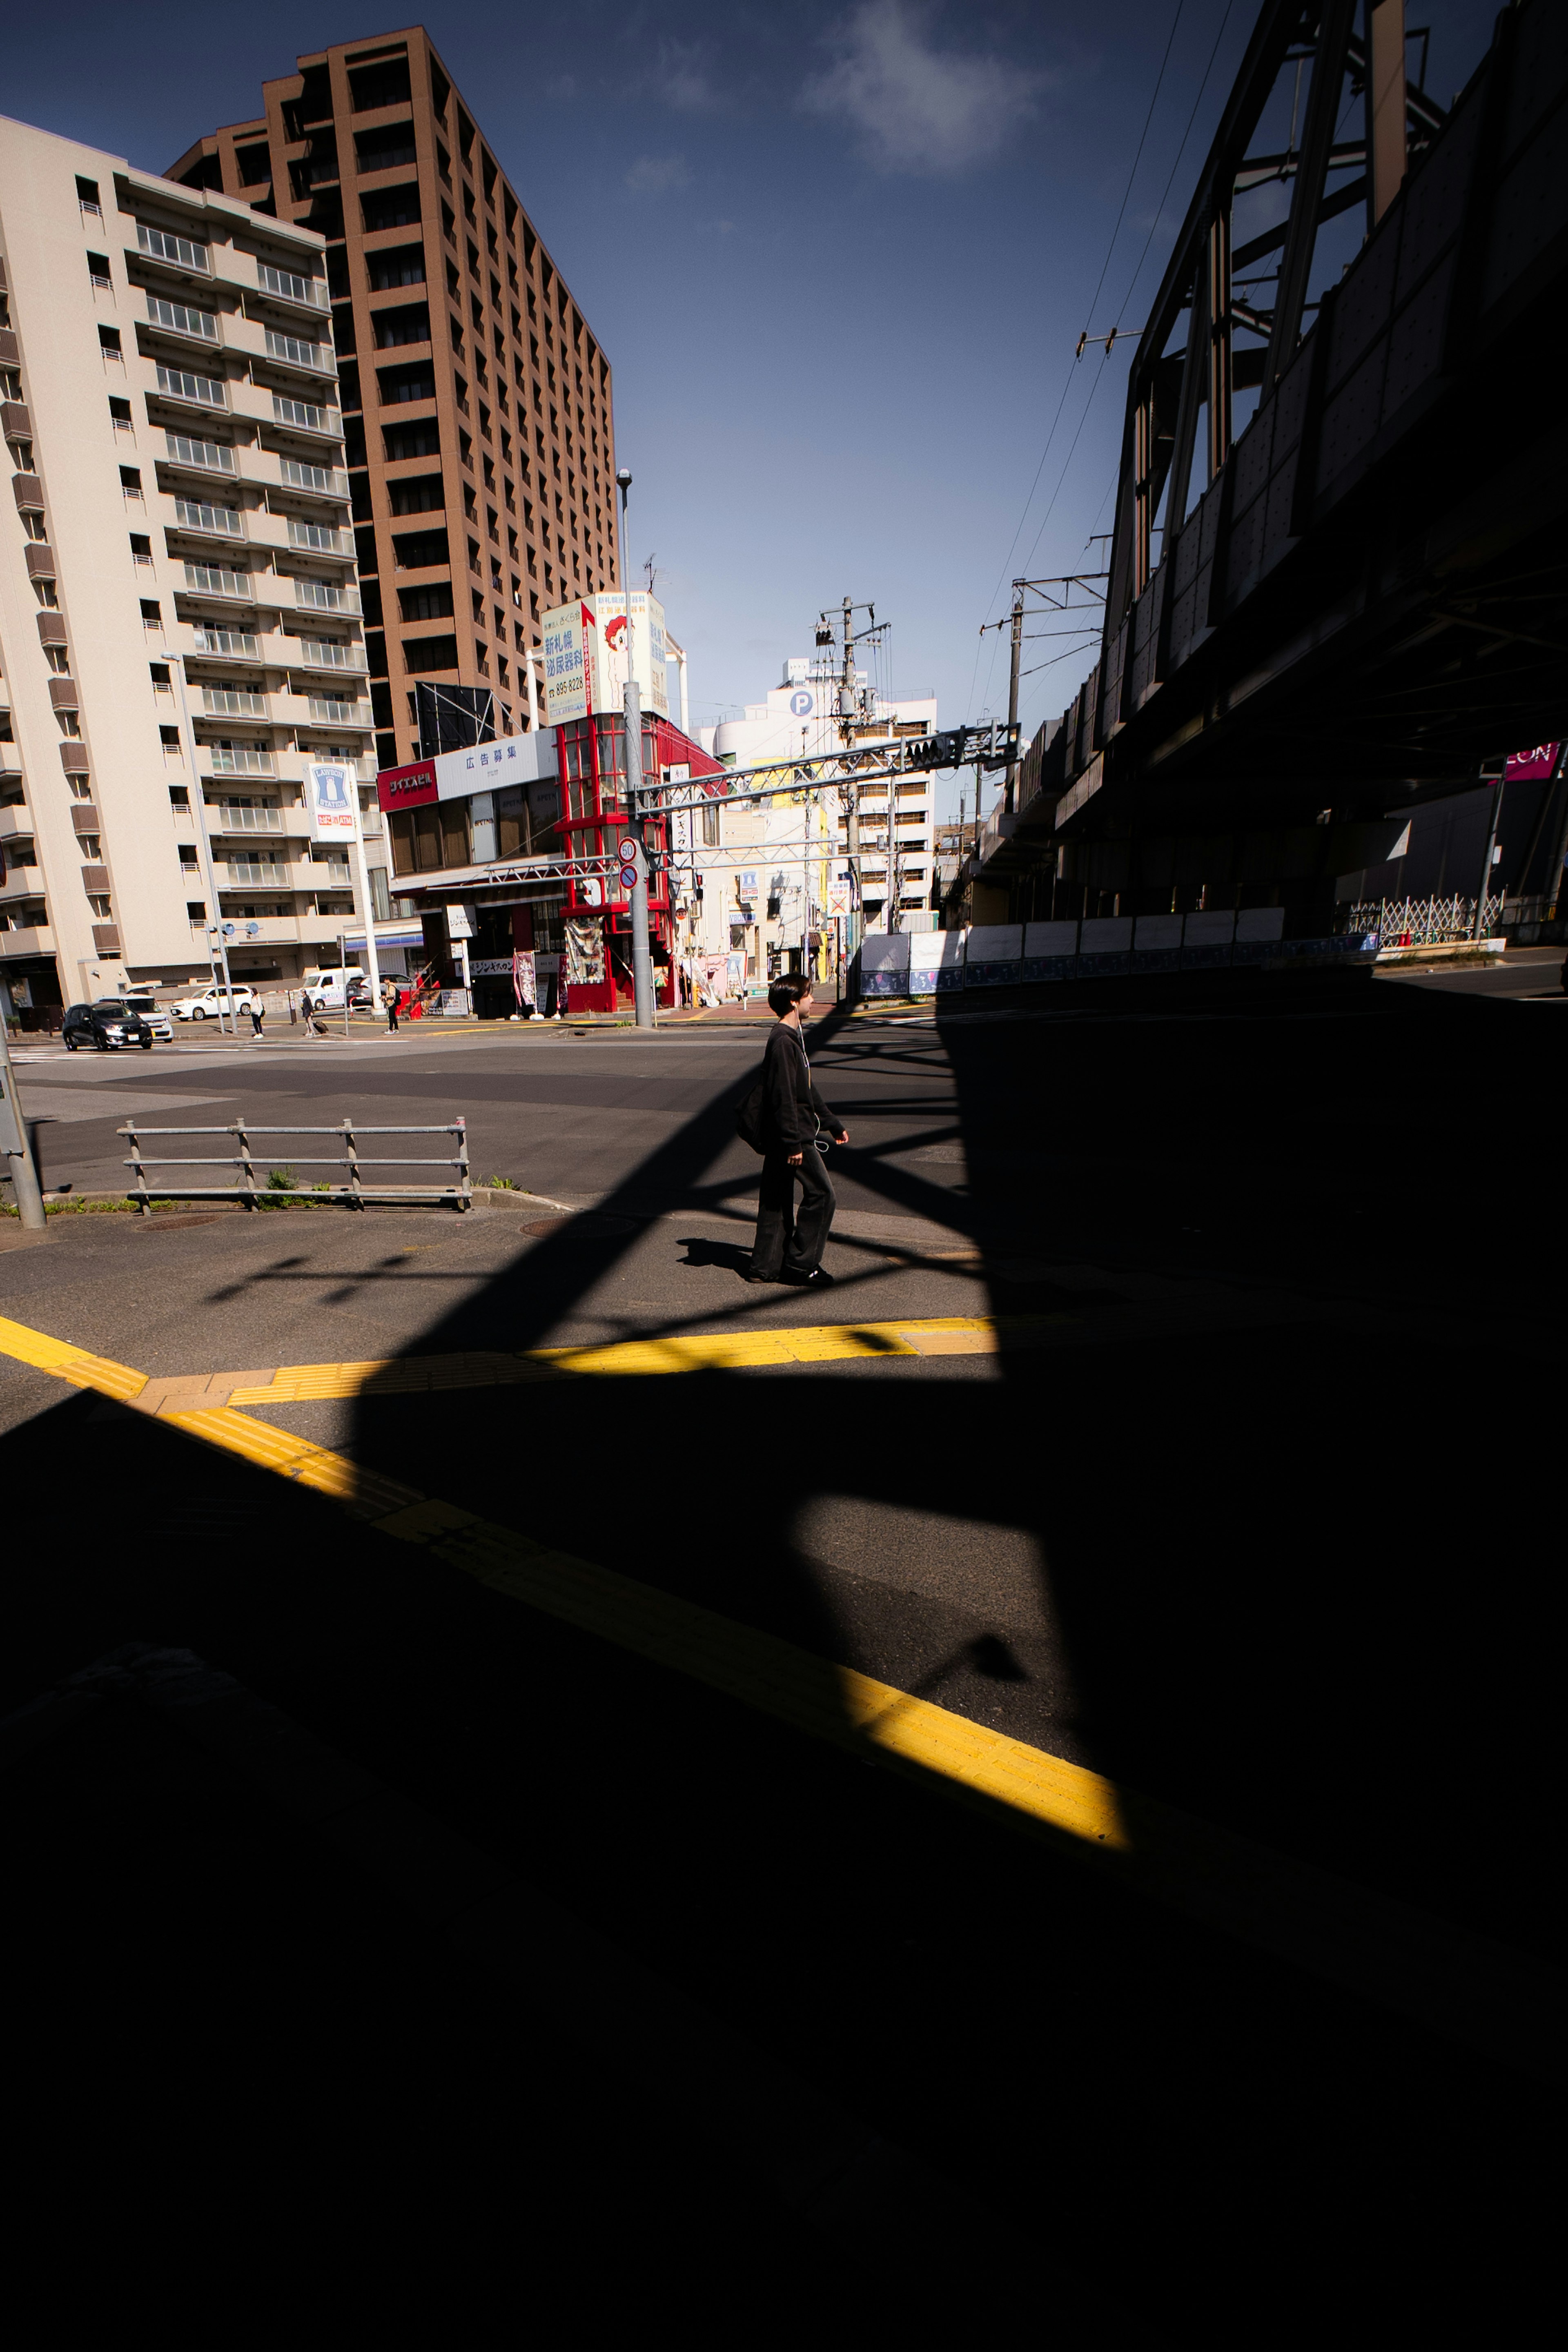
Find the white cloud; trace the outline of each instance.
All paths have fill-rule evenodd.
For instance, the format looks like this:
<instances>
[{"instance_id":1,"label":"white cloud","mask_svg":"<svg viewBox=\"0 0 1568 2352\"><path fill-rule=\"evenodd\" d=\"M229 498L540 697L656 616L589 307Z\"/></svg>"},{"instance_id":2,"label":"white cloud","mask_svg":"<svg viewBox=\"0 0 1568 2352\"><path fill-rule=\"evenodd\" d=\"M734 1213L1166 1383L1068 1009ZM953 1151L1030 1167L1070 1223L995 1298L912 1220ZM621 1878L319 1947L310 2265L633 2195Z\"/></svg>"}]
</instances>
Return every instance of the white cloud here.
<instances>
[{"instance_id":1,"label":"white cloud","mask_svg":"<svg viewBox=\"0 0 1568 2352\"><path fill-rule=\"evenodd\" d=\"M832 67L805 84L801 99L808 110L851 124L868 160L880 171L952 176L990 161L1033 110L1046 77L992 55L965 55L934 47L928 34L933 11L917 0L865 0L835 44L839 53Z\"/></svg>"},{"instance_id":2,"label":"white cloud","mask_svg":"<svg viewBox=\"0 0 1568 2352\"><path fill-rule=\"evenodd\" d=\"M701 45L666 38L660 41L657 62L648 79L656 94L666 104L680 111L701 113L716 110L720 101L705 66Z\"/></svg>"},{"instance_id":3,"label":"white cloud","mask_svg":"<svg viewBox=\"0 0 1568 2352\"><path fill-rule=\"evenodd\" d=\"M640 194L657 194L687 184L692 176L684 158L677 154L661 157L647 156L638 159L625 174L625 184L628 189Z\"/></svg>"}]
</instances>

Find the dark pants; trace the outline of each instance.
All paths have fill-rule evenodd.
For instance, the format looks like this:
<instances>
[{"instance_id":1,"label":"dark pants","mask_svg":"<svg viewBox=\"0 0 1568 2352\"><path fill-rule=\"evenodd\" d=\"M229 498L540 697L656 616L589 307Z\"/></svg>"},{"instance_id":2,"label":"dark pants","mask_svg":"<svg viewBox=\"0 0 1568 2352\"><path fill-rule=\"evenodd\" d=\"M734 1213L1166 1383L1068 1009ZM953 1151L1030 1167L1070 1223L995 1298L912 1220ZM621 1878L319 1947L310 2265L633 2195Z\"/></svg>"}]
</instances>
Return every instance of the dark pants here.
<instances>
[{"instance_id":1,"label":"dark pants","mask_svg":"<svg viewBox=\"0 0 1568 2352\"><path fill-rule=\"evenodd\" d=\"M808 1276L819 1265L836 1206L834 1191L820 1152L815 1146L805 1146L798 1168L790 1167L786 1150L769 1151L764 1158L760 1190L759 1210L750 1274L765 1277ZM803 1192L798 1215L795 1210L794 1187L798 1181Z\"/></svg>"}]
</instances>

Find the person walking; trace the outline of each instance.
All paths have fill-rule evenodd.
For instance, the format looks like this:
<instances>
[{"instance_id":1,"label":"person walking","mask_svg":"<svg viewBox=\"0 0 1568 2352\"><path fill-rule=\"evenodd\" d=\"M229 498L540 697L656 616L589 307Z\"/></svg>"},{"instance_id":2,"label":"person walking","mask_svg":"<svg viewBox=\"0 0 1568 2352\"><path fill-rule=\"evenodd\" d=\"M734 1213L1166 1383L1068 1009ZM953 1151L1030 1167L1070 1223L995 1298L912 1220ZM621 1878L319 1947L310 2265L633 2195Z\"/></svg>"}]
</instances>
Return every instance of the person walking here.
<instances>
[{"instance_id":1,"label":"person walking","mask_svg":"<svg viewBox=\"0 0 1568 2352\"><path fill-rule=\"evenodd\" d=\"M816 1139L820 1123L840 1145L847 1141L847 1131L813 1085L801 1020L811 1002L812 983L808 976L791 974L773 982L767 999L778 1023L767 1042L763 1066L760 1127L763 1162L752 1256L745 1278L750 1283L781 1283L800 1286L826 1286L834 1279L820 1264L835 1210L835 1195ZM798 1214L794 1202L796 1181L803 1191Z\"/></svg>"},{"instance_id":2,"label":"person walking","mask_svg":"<svg viewBox=\"0 0 1568 2352\"><path fill-rule=\"evenodd\" d=\"M398 1027L399 992L394 981L389 977L383 984L383 1000L386 1013L388 1034L395 1033Z\"/></svg>"},{"instance_id":3,"label":"person walking","mask_svg":"<svg viewBox=\"0 0 1568 2352\"><path fill-rule=\"evenodd\" d=\"M253 1041L259 1041L262 1037L265 1009L260 998L252 993L248 1006L252 1026Z\"/></svg>"}]
</instances>

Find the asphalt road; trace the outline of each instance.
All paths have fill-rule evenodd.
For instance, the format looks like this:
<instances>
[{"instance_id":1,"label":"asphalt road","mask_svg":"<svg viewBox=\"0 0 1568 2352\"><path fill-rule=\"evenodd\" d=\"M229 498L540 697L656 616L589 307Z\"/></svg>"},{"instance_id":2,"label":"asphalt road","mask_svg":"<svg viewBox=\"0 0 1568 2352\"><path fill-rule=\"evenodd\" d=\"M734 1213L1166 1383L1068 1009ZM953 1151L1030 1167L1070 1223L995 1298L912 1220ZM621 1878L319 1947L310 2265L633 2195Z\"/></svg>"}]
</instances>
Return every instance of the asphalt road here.
<instances>
[{"instance_id":1,"label":"asphalt road","mask_svg":"<svg viewBox=\"0 0 1568 2352\"><path fill-rule=\"evenodd\" d=\"M1552 1963L1558 1929L1539 1864L1558 1769L1550 1607L1554 1454L1518 1408L1552 1387L1560 1352L1539 1267L1560 1194L1560 1141L1539 1122L1473 1118L1477 1102L1540 1101L1553 1055L1538 1005L1383 981L1279 992L1230 1013L1156 1001L1109 1013L827 1021L813 1039L818 1081L847 1123L828 1293L806 1299L740 1283L757 1169L730 1119L759 1042L717 1032L164 1049L145 1073L112 1060L26 1065L52 1181L110 1184L122 1118L469 1118L478 1174L504 1173L542 1200L480 1213L291 1213L163 1226L86 1215L0 1253L0 1314L163 1378L310 1365L991 1318L1001 1339L989 1352L792 1360L741 1370L247 1404L255 1417L717 1619L864 1675L1202 1825L1174 1874L1112 1883L984 1806L787 1728L752 1704L426 1562L309 1495L5 1360L0 1401L20 1516L6 1603L11 1703L126 1640L185 1643L535 1882L605 1937L862 2114L991 2213L995 2261L1057 2263L1088 2295L1079 2342L1121 2341L1117 2315L1169 2343L1320 2342L1352 2303L1391 2334L1469 2320L1517 2334L1539 2288L1548 2102L1531 2063L1503 2062L1323 1953L1325 1886L1404 1907L1418 1979L1455 1941ZM1292 1893L1267 1934L1232 1927L1225 1905L1264 1854L1282 1857Z\"/></svg>"}]
</instances>

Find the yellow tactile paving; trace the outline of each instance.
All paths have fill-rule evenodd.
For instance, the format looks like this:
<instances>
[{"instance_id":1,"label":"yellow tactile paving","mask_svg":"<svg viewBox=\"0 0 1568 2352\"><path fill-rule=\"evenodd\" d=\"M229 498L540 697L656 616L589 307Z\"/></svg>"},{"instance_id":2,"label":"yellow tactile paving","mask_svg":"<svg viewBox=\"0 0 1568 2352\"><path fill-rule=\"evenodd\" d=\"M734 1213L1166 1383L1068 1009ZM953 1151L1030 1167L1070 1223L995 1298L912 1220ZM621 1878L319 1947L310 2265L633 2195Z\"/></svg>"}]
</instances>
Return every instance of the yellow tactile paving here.
<instances>
[{"instance_id":1,"label":"yellow tactile paving","mask_svg":"<svg viewBox=\"0 0 1568 2352\"><path fill-rule=\"evenodd\" d=\"M169 1411L159 1417L189 1433L297 1483L328 1495L366 1516L380 1517L421 1500L417 1491L356 1464L344 1456L226 1407Z\"/></svg>"},{"instance_id":2,"label":"yellow tactile paving","mask_svg":"<svg viewBox=\"0 0 1568 2352\"><path fill-rule=\"evenodd\" d=\"M264 1381L252 1378L229 1391L234 1406L274 1404L375 1394L398 1394L589 1376L637 1377L708 1370L735 1370L793 1363L933 1355L996 1353L1005 1342L1026 1343L1032 1332L1061 1321L1060 1317L1024 1318L949 1318L666 1336L587 1347L533 1349L512 1355L490 1351L281 1367Z\"/></svg>"},{"instance_id":3,"label":"yellow tactile paving","mask_svg":"<svg viewBox=\"0 0 1568 2352\"><path fill-rule=\"evenodd\" d=\"M136 1397L146 1384L148 1376L5 1318L0 1318L0 1352L84 1388L90 1388L126 1402Z\"/></svg>"},{"instance_id":4,"label":"yellow tactile paving","mask_svg":"<svg viewBox=\"0 0 1568 2352\"><path fill-rule=\"evenodd\" d=\"M709 1685L808 1735L856 1751L868 1742L893 1766L937 1778L960 1796L1002 1804L1013 1816L1118 1870L1143 1892L1537 2078L1563 2079L1560 1972L1162 1803L1122 1790L1102 1776L678 1597L533 1541L230 1408L175 1409L159 1416L188 1434L338 1500L390 1538L424 1546L438 1559L535 1609ZM132 1402L146 1383L143 1374L0 1318L0 1351L71 1382Z\"/></svg>"}]
</instances>

